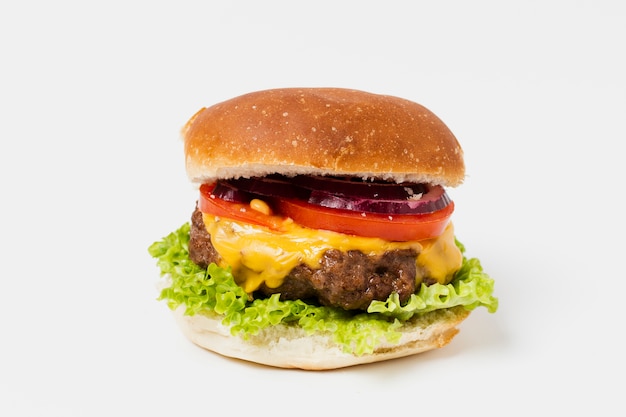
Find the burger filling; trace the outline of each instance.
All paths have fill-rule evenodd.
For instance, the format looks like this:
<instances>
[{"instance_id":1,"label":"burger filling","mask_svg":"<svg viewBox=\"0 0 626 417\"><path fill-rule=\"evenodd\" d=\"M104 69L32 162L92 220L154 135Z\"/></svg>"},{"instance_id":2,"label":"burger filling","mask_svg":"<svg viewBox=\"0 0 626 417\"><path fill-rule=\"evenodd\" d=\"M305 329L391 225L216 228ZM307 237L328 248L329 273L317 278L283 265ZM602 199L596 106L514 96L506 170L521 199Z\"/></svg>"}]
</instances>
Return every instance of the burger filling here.
<instances>
[{"instance_id":1,"label":"burger filling","mask_svg":"<svg viewBox=\"0 0 626 417\"><path fill-rule=\"evenodd\" d=\"M203 268L213 263L223 267L231 267L236 280L252 298L264 298L273 294L279 294L282 300L304 300L326 306L339 307L348 310L365 310L373 300L385 300L392 294L398 294L401 302L408 300L420 287L422 283L429 285L435 283L448 284L462 264L462 254L455 244L452 226L450 223L441 236L423 241L392 242L376 238L352 236L326 231L308 229L292 224L280 233L251 225L206 214L197 208L192 215L189 246L189 254L192 261Z\"/></svg>"}]
</instances>

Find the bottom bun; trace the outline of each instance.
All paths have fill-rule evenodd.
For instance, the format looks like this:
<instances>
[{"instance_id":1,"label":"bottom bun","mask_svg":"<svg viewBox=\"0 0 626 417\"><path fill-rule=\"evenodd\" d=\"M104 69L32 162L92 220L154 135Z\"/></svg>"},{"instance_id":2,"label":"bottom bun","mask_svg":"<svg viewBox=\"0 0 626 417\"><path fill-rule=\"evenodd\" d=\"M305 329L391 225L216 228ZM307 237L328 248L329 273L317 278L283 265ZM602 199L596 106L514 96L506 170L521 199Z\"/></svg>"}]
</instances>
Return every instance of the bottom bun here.
<instances>
[{"instance_id":1,"label":"bottom bun","mask_svg":"<svg viewBox=\"0 0 626 417\"><path fill-rule=\"evenodd\" d=\"M326 370L382 361L416 354L447 345L459 331L456 327L469 315L469 311L460 306L454 308L434 311L413 319L406 323L398 330L403 334L398 344L382 344L370 354L358 355L343 352L332 340L331 335L323 334L307 335L304 330L296 326L280 325L265 329L246 340L240 337L231 335L229 327L222 325L220 316L198 314L191 316L184 314L184 307L180 307L174 311L176 319L186 337L198 346L225 356L270 366L284 368L297 368L307 370Z\"/></svg>"}]
</instances>

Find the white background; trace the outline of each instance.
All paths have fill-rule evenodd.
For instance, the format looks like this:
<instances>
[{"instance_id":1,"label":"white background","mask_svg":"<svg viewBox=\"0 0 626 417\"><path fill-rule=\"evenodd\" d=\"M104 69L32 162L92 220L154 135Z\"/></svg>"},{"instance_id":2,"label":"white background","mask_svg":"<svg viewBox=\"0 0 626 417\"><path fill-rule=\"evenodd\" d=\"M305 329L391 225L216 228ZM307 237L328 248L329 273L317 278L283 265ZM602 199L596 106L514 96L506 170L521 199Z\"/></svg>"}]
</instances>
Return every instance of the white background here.
<instances>
[{"instance_id":1,"label":"white background","mask_svg":"<svg viewBox=\"0 0 626 417\"><path fill-rule=\"evenodd\" d=\"M0 8L0 241L0 416L214 415L219 413L290 415L567 415L625 415L623 375L626 371L623 304L625 298L623 165L626 134L626 8L622 1L452 1L430 2L314 1L167 2L4 2ZM349 87L404 97L426 105L448 124L466 150L467 178L462 186L448 191L457 204L454 220L458 237L495 280L500 307L496 315L477 309L461 326L461 333L444 349L390 362L326 372L277 370L226 359L195 347L181 335L164 303L156 301L158 273L146 247L189 219L196 196L185 175L179 129L196 110L252 90L293 86Z\"/></svg>"}]
</instances>

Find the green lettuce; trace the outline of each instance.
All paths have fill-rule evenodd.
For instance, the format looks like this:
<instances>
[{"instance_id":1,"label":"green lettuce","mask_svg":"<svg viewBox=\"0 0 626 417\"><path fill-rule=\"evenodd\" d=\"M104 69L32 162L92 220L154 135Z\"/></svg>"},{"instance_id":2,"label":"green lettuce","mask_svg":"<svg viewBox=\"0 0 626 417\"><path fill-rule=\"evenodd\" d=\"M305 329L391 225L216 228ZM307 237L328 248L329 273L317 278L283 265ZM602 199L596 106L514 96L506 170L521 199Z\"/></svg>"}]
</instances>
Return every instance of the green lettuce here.
<instances>
[{"instance_id":1,"label":"green lettuce","mask_svg":"<svg viewBox=\"0 0 626 417\"><path fill-rule=\"evenodd\" d=\"M436 315L445 309L462 307L469 310L482 306L494 313L498 306L498 299L493 296L494 281L484 272L479 261L475 258L467 259L463 254L463 264L450 284L422 285L417 293L412 295L408 302L401 304L397 294L393 294L385 301L373 301L366 312L349 312L342 309L308 304L300 300L290 301L280 301L278 293L267 298L251 300L246 292L236 284L230 270L212 264L205 270L189 260L188 251L190 224L186 222L177 230L151 245L148 250L151 256L157 259L157 264L162 276L169 277L170 285L162 290L158 298L165 301L171 310L183 306L187 315L204 314L218 314L223 316L223 324L229 326L233 336L247 338L270 326L279 325L297 325L309 334L319 332L332 334L333 339L344 351L360 355L373 352L377 345L383 341L394 344L401 336L400 330L404 322ZM457 245L464 254L465 248L457 240Z\"/></svg>"}]
</instances>

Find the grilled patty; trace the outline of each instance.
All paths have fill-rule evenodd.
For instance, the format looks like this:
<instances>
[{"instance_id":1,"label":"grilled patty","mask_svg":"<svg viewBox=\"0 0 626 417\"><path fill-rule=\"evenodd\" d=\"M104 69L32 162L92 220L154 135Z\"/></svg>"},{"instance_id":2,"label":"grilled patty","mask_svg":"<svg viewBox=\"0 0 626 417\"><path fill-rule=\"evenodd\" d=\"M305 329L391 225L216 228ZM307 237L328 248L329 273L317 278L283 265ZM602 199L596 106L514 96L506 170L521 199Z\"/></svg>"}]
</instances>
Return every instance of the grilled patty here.
<instances>
[{"instance_id":1,"label":"grilled patty","mask_svg":"<svg viewBox=\"0 0 626 417\"><path fill-rule=\"evenodd\" d=\"M344 252L333 249L324 252L318 268L311 268L305 264L301 264L292 269L279 287L269 288L263 285L255 292L254 297L268 296L279 292L281 300L294 300L299 299L317 303L321 305L338 307L348 310L366 310L372 300L386 300L391 293L397 293L403 303L416 291L416 251L409 249L388 251L378 256L371 256L355 250ZM212 262L219 264L220 257L211 242L211 238L205 227L201 212L196 208L192 215L189 249L190 258L195 263L205 268Z\"/></svg>"}]
</instances>

